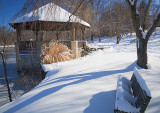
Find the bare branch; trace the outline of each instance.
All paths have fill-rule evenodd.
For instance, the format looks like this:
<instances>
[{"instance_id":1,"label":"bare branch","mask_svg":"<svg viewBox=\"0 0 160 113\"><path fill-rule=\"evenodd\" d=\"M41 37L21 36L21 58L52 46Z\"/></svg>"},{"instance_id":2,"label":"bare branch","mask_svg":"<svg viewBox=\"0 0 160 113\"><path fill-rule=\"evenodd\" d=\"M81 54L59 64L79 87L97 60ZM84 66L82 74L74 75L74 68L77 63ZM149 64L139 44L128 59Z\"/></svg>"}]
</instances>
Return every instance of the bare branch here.
<instances>
[{"instance_id":1,"label":"bare branch","mask_svg":"<svg viewBox=\"0 0 160 113\"><path fill-rule=\"evenodd\" d=\"M2 1L3 3L2 2L2 7L3 9L4 1L4 0Z\"/></svg>"},{"instance_id":2,"label":"bare branch","mask_svg":"<svg viewBox=\"0 0 160 113\"><path fill-rule=\"evenodd\" d=\"M144 13L146 14L144 14L143 25L143 31L145 31L146 27L146 22L148 17L149 11L149 9L151 5L152 0L149 0L148 4Z\"/></svg>"},{"instance_id":3,"label":"bare branch","mask_svg":"<svg viewBox=\"0 0 160 113\"><path fill-rule=\"evenodd\" d=\"M99 0L97 6L97 11L98 11L101 0Z\"/></svg>"},{"instance_id":4,"label":"bare branch","mask_svg":"<svg viewBox=\"0 0 160 113\"><path fill-rule=\"evenodd\" d=\"M134 6L132 5L136 6L138 1L139 0L126 0L126 1L129 6Z\"/></svg>"},{"instance_id":5,"label":"bare branch","mask_svg":"<svg viewBox=\"0 0 160 113\"><path fill-rule=\"evenodd\" d=\"M135 6L137 6L137 4L138 0L135 0L134 3Z\"/></svg>"},{"instance_id":6,"label":"bare branch","mask_svg":"<svg viewBox=\"0 0 160 113\"><path fill-rule=\"evenodd\" d=\"M71 16L75 14L82 4L85 0L82 0L79 4L78 6L74 11L69 17L69 22L71 17Z\"/></svg>"},{"instance_id":7,"label":"bare branch","mask_svg":"<svg viewBox=\"0 0 160 113\"><path fill-rule=\"evenodd\" d=\"M131 3L130 0L126 0L127 4L131 7Z\"/></svg>"},{"instance_id":8,"label":"bare branch","mask_svg":"<svg viewBox=\"0 0 160 113\"><path fill-rule=\"evenodd\" d=\"M132 19L132 24L133 22L134 29L136 33L137 38L141 39L139 38L142 37L142 31L138 28L140 28L140 19L139 14L136 8L136 5L131 5L133 4L129 1L131 0L126 0L127 3L130 7ZM134 1L134 3L136 2L138 1Z\"/></svg>"},{"instance_id":9,"label":"bare branch","mask_svg":"<svg viewBox=\"0 0 160 113\"><path fill-rule=\"evenodd\" d=\"M157 17L154 21L152 25L149 29L146 36L145 40L147 43L149 39L153 32L156 28L157 26L160 22L160 12Z\"/></svg>"},{"instance_id":10,"label":"bare branch","mask_svg":"<svg viewBox=\"0 0 160 113\"><path fill-rule=\"evenodd\" d=\"M15 20L19 15L20 14L23 12L25 12L29 6L33 3L33 1L27 0L23 7L14 17Z\"/></svg>"}]
</instances>

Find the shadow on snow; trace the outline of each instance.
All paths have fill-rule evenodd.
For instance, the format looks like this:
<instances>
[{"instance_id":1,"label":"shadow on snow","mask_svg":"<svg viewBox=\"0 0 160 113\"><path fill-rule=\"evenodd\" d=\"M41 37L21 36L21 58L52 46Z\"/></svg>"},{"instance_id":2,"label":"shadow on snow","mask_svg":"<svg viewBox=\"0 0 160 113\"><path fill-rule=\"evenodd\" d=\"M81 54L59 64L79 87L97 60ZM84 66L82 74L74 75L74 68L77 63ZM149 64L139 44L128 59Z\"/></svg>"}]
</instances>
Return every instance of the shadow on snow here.
<instances>
[{"instance_id":1,"label":"shadow on snow","mask_svg":"<svg viewBox=\"0 0 160 113\"><path fill-rule=\"evenodd\" d=\"M116 92L115 90L111 90L113 91L101 92L100 93L93 95L93 96L90 101L90 105L84 110L84 113L113 113L114 111L115 94Z\"/></svg>"},{"instance_id":2,"label":"shadow on snow","mask_svg":"<svg viewBox=\"0 0 160 113\"><path fill-rule=\"evenodd\" d=\"M60 90L61 89L70 85L72 85L84 82L86 81L95 79L100 78L102 77L111 75L115 74L119 75L117 74L127 72L133 71L134 67L137 66L135 67L139 68L136 64L136 62L133 63L126 68L121 70L104 71L98 72L87 73L74 75L64 76L66 77L60 77L55 79L51 79L54 81L52 82L53 81L48 82L50 83L44 84L41 86L35 88L37 88L48 85L60 82L72 80L77 80L69 83L64 84L54 87L49 88L41 91L41 92L18 104L12 108L9 109L5 112L4 113L14 112L19 110L25 106L26 106L42 98L47 96ZM104 94L109 93L109 95L113 94L115 92L113 91L109 92L98 94L101 95L106 95ZM84 111L87 113L92 107L92 105ZM92 104L92 102L90 103Z\"/></svg>"}]
</instances>

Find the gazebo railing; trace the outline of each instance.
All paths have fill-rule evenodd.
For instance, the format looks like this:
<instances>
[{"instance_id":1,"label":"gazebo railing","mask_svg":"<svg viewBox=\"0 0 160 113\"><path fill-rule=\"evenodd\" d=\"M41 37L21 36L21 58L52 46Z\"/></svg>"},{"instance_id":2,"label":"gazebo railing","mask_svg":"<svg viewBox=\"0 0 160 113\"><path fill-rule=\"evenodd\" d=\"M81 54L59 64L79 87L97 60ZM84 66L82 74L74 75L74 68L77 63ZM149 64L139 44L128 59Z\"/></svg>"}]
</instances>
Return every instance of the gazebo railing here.
<instances>
[{"instance_id":1,"label":"gazebo railing","mask_svg":"<svg viewBox=\"0 0 160 113\"><path fill-rule=\"evenodd\" d=\"M70 49L71 49L71 41L69 40L57 40L59 41L55 41L55 42L64 44L66 46ZM86 45L86 41L78 41L78 48L84 48ZM47 43L49 41L43 41L43 43Z\"/></svg>"},{"instance_id":2,"label":"gazebo railing","mask_svg":"<svg viewBox=\"0 0 160 113\"><path fill-rule=\"evenodd\" d=\"M19 43L15 43L16 50L16 54L17 68L18 71L22 71L27 69L31 70L30 69L36 70L34 69L39 69L40 67L40 62L41 46L41 42L37 41L20 41Z\"/></svg>"},{"instance_id":3,"label":"gazebo railing","mask_svg":"<svg viewBox=\"0 0 160 113\"><path fill-rule=\"evenodd\" d=\"M31 50L36 49L37 45L36 47L36 41L20 41L19 45L19 49L22 50L30 50L33 49Z\"/></svg>"},{"instance_id":4,"label":"gazebo railing","mask_svg":"<svg viewBox=\"0 0 160 113\"><path fill-rule=\"evenodd\" d=\"M61 43L68 47L70 50L71 48L71 41L67 40L59 40L55 42Z\"/></svg>"},{"instance_id":5,"label":"gazebo railing","mask_svg":"<svg viewBox=\"0 0 160 113\"><path fill-rule=\"evenodd\" d=\"M37 49L37 41L20 41L19 46L19 50L22 51L32 50L32 51ZM71 48L71 41L69 40L57 40L59 41L54 41L60 43L61 43L68 47L70 50ZM85 45L86 47L86 42L84 41L78 41L78 47L80 48L84 48ZM43 44L49 41L42 41L41 44Z\"/></svg>"},{"instance_id":6,"label":"gazebo railing","mask_svg":"<svg viewBox=\"0 0 160 113\"><path fill-rule=\"evenodd\" d=\"M40 67L41 57L40 58L41 52L41 48L42 44L47 43L47 41L20 41L19 43L15 43L17 56L16 58L17 62L17 70L21 71L26 68L31 69L36 69ZM61 40L57 41L54 41L60 43L61 43L65 45L70 49L71 49L71 41L67 40L68 41L64 40L59 41ZM84 41L78 41L78 48L83 48L86 44L86 42Z\"/></svg>"}]
</instances>

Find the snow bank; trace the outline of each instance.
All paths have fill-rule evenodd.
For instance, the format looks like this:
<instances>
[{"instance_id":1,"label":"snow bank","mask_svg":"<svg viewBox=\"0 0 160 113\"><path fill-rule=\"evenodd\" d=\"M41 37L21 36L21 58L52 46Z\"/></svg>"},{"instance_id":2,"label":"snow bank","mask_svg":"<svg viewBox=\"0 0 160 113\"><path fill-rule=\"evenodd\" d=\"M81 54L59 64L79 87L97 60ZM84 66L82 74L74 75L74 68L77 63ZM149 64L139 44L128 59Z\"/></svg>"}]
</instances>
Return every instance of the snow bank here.
<instances>
[{"instance_id":1,"label":"snow bank","mask_svg":"<svg viewBox=\"0 0 160 113\"><path fill-rule=\"evenodd\" d=\"M41 64L41 66L44 71L44 72L48 72L54 70L58 70L59 69L64 65L68 63L68 61L64 62L61 62L49 64Z\"/></svg>"}]
</instances>

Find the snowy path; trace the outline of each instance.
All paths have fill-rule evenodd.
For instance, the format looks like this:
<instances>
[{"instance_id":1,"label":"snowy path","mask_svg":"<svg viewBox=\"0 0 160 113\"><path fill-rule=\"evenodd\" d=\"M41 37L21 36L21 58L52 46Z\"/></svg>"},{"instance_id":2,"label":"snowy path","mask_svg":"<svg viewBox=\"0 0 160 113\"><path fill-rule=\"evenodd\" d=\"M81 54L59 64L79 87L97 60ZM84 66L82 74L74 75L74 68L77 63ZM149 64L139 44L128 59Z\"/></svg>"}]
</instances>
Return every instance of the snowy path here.
<instances>
[{"instance_id":1,"label":"snowy path","mask_svg":"<svg viewBox=\"0 0 160 113\"><path fill-rule=\"evenodd\" d=\"M88 113L112 113L114 107L115 91L116 87L117 77L120 73L127 75L131 75L133 68L136 64L134 63L135 55L132 53L128 54L124 53L118 53L120 54L112 53L109 54L107 53L100 52L95 55L84 58L70 62L64 65L58 70L52 71L48 73L47 78L38 86L29 93L25 94L20 98L24 98L24 100L19 98L16 103L14 103L9 106L7 106L7 113L16 111L21 112L25 110L27 112L41 112L48 112L61 113L65 112L70 113L83 113L81 112ZM124 57L122 57L127 55L130 59L129 61ZM11 105L15 105L12 109ZM126 65L122 65L121 61L122 62ZM116 59L113 61L110 59ZM54 76L50 76L50 74L53 75Z\"/></svg>"}]
</instances>

